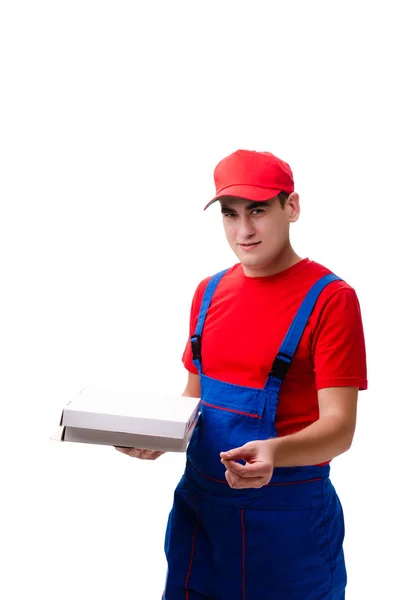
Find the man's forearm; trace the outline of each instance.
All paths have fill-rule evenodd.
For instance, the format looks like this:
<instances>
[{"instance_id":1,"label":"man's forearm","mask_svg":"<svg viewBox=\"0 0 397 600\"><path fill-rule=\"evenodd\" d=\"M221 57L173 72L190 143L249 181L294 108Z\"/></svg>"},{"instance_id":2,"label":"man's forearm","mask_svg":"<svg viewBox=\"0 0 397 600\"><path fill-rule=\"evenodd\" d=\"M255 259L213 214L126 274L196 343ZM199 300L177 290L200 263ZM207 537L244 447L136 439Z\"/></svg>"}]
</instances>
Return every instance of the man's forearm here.
<instances>
[{"instance_id":1,"label":"man's forearm","mask_svg":"<svg viewBox=\"0 0 397 600\"><path fill-rule=\"evenodd\" d=\"M348 450L351 445L354 432L351 428L344 425L338 417L330 415L320 419L299 432L282 437L269 439L266 443L272 444L275 454L275 467L301 466L312 465L326 462Z\"/></svg>"}]
</instances>

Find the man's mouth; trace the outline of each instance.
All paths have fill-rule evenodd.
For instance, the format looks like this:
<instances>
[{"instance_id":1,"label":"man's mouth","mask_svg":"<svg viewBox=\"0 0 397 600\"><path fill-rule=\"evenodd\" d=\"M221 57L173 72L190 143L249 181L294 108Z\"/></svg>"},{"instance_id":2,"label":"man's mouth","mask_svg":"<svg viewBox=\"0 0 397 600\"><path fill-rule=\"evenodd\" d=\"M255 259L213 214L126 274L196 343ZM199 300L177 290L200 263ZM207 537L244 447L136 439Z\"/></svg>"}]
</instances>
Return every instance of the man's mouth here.
<instances>
[{"instance_id":1,"label":"man's mouth","mask_svg":"<svg viewBox=\"0 0 397 600\"><path fill-rule=\"evenodd\" d=\"M261 243L262 242L254 242L256 243L238 244L240 248L242 248L244 250L248 250L255 247Z\"/></svg>"}]
</instances>

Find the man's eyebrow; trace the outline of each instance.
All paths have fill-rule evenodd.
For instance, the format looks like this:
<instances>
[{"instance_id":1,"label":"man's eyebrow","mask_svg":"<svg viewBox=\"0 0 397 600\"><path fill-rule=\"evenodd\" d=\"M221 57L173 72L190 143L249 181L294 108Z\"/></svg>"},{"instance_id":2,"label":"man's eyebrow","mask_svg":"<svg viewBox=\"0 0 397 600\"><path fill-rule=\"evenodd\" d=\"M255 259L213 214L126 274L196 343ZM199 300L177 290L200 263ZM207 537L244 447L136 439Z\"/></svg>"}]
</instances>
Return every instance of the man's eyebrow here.
<instances>
[{"instance_id":1,"label":"man's eyebrow","mask_svg":"<svg viewBox=\"0 0 397 600\"><path fill-rule=\"evenodd\" d=\"M246 210L250 210L259 207L266 207L270 206L271 203L269 199L268 201L259 201L250 203L246 208Z\"/></svg>"},{"instance_id":2,"label":"man's eyebrow","mask_svg":"<svg viewBox=\"0 0 397 600\"><path fill-rule=\"evenodd\" d=\"M236 212L235 210L225 205L221 205L221 212L224 213Z\"/></svg>"},{"instance_id":3,"label":"man's eyebrow","mask_svg":"<svg viewBox=\"0 0 397 600\"><path fill-rule=\"evenodd\" d=\"M266 207L270 206L271 202L269 201L256 201L258 202L253 202L247 205L246 208L247 211L260 207ZM224 204L224 205L221 206L221 212L224 213L234 213L237 211L236 210Z\"/></svg>"}]
</instances>

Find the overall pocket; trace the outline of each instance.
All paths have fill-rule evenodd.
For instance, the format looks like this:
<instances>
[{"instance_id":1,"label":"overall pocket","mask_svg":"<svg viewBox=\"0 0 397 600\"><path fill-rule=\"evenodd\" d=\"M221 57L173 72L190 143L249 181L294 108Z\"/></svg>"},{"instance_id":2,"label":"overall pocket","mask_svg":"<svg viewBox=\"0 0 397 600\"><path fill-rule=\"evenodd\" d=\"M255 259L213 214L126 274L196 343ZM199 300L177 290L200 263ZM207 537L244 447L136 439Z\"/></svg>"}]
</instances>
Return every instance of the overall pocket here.
<instances>
[{"instance_id":1,"label":"overall pocket","mask_svg":"<svg viewBox=\"0 0 397 600\"><path fill-rule=\"evenodd\" d=\"M211 478L225 482L224 474L225 468L220 461L220 452L229 450L243 445L248 442L259 438L261 426L261 416L252 416L242 412L203 402L200 416L189 445L187 453L187 460L202 474Z\"/></svg>"},{"instance_id":2,"label":"overall pocket","mask_svg":"<svg viewBox=\"0 0 397 600\"><path fill-rule=\"evenodd\" d=\"M299 510L244 510L244 554L245 576L247 598L260 598L258 590L266 590L270 598L309 600L331 597L332 583L332 574L324 552L319 548L318 541L314 542L311 532L311 526L307 517L308 509Z\"/></svg>"},{"instance_id":3,"label":"overall pocket","mask_svg":"<svg viewBox=\"0 0 397 600\"><path fill-rule=\"evenodd\" d=\"M345 533L344 517L342 507L338 497L331 483L328 483L328 489L323 495L320 503L305 512L311 538L316 548L332 572L342 560L344 563L343 552L343 544Z\"/></svg>"}]
</instances>

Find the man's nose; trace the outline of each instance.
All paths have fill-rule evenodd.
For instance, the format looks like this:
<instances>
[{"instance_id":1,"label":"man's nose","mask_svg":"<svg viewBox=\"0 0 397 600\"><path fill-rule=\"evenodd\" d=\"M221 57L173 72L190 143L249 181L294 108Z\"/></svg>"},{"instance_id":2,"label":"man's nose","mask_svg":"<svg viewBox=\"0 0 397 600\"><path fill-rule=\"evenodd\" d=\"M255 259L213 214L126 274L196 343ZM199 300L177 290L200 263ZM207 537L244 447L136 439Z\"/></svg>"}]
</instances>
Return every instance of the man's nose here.
<instances>
[{"instance_id":1,"label":"man's nose","mask_svg":"<svg viewBox=\"0 0 397 600\"><path fill-rule=\"evenodd\" d=\"M239 228L239 235L241 238L245 238L251 236L255 233L255 229L251 221L248 217L244 217L240 219Z\"/></svg>"}]
</instances>

